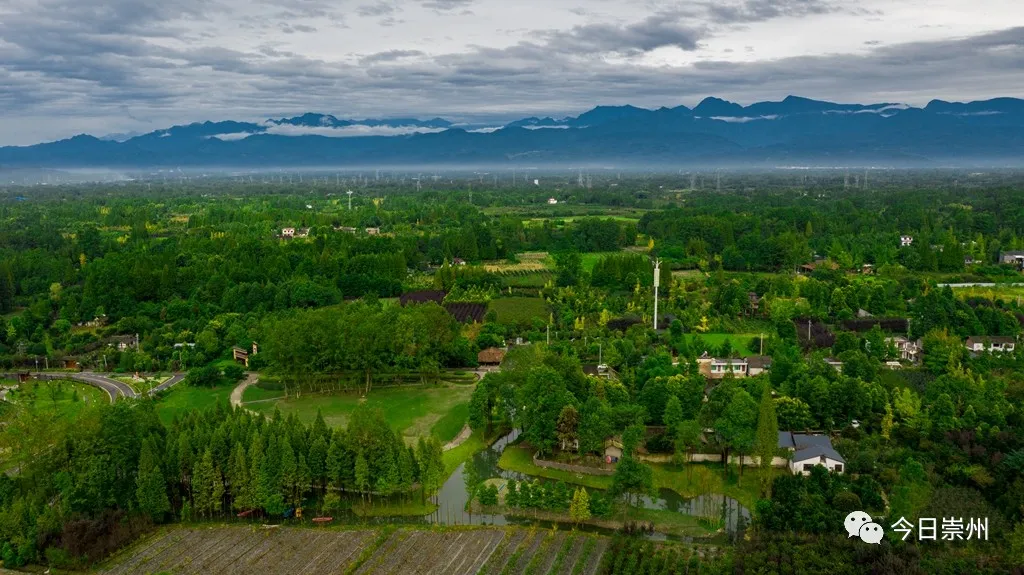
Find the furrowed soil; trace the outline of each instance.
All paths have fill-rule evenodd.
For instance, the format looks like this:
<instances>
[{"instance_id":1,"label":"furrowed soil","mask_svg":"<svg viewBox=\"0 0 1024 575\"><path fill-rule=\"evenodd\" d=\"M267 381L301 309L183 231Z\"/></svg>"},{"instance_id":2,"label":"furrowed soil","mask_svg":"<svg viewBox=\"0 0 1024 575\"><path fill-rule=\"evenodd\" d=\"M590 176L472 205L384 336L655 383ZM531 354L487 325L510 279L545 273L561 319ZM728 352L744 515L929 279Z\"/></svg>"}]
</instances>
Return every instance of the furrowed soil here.
<instances>
[{"instance_id":1,"label":"furrowed soil","mask_svg":"<svg viewBox=\"0 0 1024 575\"><path fill-rule=\"evenodd\" d=\"M173 527L158 531L112 557L97 572L105 575L154 574L210 575L259 573L272 575L297 573L338 574L447 574L458 575L497 574L594 573L607 546L607 539L591 535L516 528L396 529L392 532L369 529L357 529L266 527L254 526L207 526Z\"/></svg>"}]
</instances>

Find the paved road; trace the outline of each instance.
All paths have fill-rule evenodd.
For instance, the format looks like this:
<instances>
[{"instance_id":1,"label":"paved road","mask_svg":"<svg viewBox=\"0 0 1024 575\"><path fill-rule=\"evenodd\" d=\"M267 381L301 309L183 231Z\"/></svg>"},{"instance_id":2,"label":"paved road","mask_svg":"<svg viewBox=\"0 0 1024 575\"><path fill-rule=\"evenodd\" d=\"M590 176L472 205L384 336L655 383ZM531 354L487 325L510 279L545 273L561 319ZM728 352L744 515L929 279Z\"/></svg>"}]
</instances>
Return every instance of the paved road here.
<instances>
[{"instance_id":1,"label":"paved road","mask_svg":"<svg viewBox=\"0 0 1024 575\"><path fill-rule=\"evenodd\" d=\"M179 383L185 379L186 375L185 373L174 373L172 377L163 383L157 386L150 390L149 394L152 395L161 391L163 391Z\"/></svg>"},{"instance_id":2,"label":"paved road","mask_svg":"<svg viewBox=\"0 0 1024 575\"><path fill-rule=\"evenodd\" d=\"M133 398L138 397L136 393L128 384L101 374L90 372L81 372L68 375L67 377L97 387L107 392L111 399L111 402L115 402L118 396L129 398Z\"/></svg>"}]
</instances>

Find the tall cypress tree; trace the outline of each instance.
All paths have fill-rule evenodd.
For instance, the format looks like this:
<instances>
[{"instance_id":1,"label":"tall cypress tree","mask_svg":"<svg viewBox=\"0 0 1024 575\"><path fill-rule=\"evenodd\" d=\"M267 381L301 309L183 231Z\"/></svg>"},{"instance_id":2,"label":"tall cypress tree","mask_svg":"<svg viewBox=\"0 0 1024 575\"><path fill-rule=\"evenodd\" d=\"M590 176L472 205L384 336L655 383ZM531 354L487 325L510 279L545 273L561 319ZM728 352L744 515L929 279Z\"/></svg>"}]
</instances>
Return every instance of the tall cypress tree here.
<instances>
[{"instance_id":1,"label":"tall cypress tree","mask_svg":"<svg viewBox=\"0 0 1024 575\"><path fill-rule=\"evenodd\" d=\"M228 475L233 508L240 511L253 507L251 491L251 485L249 467L244 448L241 442L237 442L232 452Z\"/></svg>"},{"instance_id":2,"label":"tall cypress tree","mask_svg":"<svg viewBox=\"0 0 1024 575\"><path fill-rule=\"evenodd\" d=\"M150 516L157 522L161 521L166 513L171 510L166 488L166 483L158 462L151 445L151 441L147 439L143 442L139 461L136 494L140 510Z\"/></svg>"},{"instance_id":3,"label":"tall cypress tree","mask_svg":"<svg viewBox=\"0 0 1024 575\"><path fill-rule=\"evenodd\" d=\"M0 264L0 313L8 313L14 309L14 302L15 288L12 273L9 264L5 263Z\"/></svg>"},{"instance_id":4,"label":"tall cypress tree","mask_svg":"<svg viewBox=\"0 0 1024 575\"><path fill-rule=\"evenodd\" d=\"M778 423L774 399L771 394L771 385L765 382L764 389L760 403L756 441L756 450L759 457L759 463L761 474L761 494L766 497L770 495L772 476L772 461L778 449Z\"/></svg>"}]
</instances>

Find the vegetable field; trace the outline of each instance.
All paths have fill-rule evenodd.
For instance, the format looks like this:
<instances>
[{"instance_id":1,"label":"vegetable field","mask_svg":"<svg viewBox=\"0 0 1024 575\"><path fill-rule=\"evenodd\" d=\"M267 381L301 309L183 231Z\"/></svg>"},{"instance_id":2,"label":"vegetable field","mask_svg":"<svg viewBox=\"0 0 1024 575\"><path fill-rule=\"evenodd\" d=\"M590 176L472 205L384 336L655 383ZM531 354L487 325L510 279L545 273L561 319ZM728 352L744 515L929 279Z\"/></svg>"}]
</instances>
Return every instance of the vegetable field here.
<instances>
[{"instance_id":1,"label":"vegetable field","mask_svg":"<svg viewBox=\"0 0 1024 575\"><path fill-rule=\"evenodd\" d=\"M447 530L398 529L394 530L349 530L288 528L280 527L269 529L253 526L170 528L115 556L99 573L110 575L172 573L176 574L279 573L395 574L416 573L520 575L569 574L591 575L596 574L610 540L592 535L539 529L508 529L474 528Z\"/></svg>"}]
</instances>

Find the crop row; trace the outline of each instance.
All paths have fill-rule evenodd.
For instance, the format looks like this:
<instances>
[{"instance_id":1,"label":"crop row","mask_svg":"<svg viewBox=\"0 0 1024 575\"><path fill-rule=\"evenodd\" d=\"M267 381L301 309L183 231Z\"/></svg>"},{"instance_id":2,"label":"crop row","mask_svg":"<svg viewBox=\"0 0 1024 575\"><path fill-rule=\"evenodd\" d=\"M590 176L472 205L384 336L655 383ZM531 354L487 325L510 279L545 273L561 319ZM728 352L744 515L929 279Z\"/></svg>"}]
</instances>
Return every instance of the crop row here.
<instances>
[{"instance_id":1,"label":"crop row","mask_svg":"<svg viewBox=\"0 0 1024 575\"><path fill-rule=\"evenodd\" d=\"M146 574L167 572L184 574L261 573L269 574L343 572L354 563L360 551L372 537L373 531L330 531L326 530L238 527L211 527L174 529L153 537L130 550L117 556L100 572L111 575Z\"/></svg>"},{"instance_id":2,"label":"crop row","mask_svg":"<svg viewBox=\"0 0 1024 575\"><path fill-rule=\"evenodd\" d=\"M442 573L456 575L594 575L607 545L607 539L582 534L532 529L472 529L444 531L411 529L379 530L352 530L276 528L224 526L169 529L147 539L114 557L100 572L107 575L170 573L189 575L217 575L235 573L285 574L290 573L421 574Z\"/></svg>"}]
</instances>

